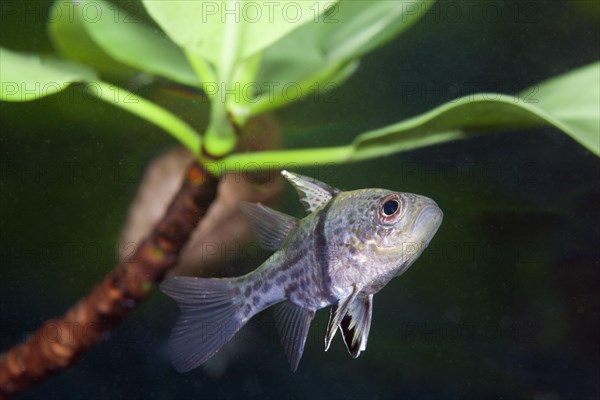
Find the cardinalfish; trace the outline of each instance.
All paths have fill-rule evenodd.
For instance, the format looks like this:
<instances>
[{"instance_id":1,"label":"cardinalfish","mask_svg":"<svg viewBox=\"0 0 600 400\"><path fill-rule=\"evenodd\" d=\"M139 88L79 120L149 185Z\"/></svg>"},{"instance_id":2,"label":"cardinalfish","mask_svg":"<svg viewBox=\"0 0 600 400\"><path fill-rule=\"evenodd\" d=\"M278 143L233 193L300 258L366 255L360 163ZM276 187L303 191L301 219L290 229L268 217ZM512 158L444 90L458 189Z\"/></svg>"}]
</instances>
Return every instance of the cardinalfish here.
<instances>
[{"instance_id":1,"label":"cardinalfish","mask_svg":"<svg viewBox=\"0 0 600 400\"><path fill-rule=\"evenodd\" d=\"M244 276L229 278L174 277L162 283L160 288L177 302L182 312L169 340L170 355L175 368L184 373L202 364L215 354L252 316L274 305L278 330L292 370L296 370L301 359L310 325L317 310L331 305L330 317L325 338L325 351L329 348L336 331L340 330L349 353L355 358L366 349L373 311L373 298L391 279L404 273L414 262L428 245L441 224L443 213L434 201L424 196L381 189L364 189L344 192L312 178L283 171L282 175L294 186L308 215L301 220L259 204L244 204L240 207L248 217L260 245L275 252L260 267Z\"/></svg>"}]
</instances>

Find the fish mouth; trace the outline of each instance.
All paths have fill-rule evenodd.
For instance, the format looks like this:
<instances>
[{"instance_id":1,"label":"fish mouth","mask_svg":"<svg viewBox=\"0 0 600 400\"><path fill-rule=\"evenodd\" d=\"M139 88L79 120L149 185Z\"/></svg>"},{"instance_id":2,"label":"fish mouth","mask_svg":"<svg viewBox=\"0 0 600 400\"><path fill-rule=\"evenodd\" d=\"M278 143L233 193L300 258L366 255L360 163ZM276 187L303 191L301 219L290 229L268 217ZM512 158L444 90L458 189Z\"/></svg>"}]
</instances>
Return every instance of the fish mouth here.
<instances>
[{"instance_id":1,"label":"fish mouth","mask_svg":"<svg viewBox=\"0 0 600 400\"><path fill-rule=\"evenodd\" d=\"M443 217L443 213L435 201L425 197L423 197L425 203L418 214L413 225L415 236L420 238L423 243L427 246L437 231L441 224Z\"/></svg>"}]
</instances>

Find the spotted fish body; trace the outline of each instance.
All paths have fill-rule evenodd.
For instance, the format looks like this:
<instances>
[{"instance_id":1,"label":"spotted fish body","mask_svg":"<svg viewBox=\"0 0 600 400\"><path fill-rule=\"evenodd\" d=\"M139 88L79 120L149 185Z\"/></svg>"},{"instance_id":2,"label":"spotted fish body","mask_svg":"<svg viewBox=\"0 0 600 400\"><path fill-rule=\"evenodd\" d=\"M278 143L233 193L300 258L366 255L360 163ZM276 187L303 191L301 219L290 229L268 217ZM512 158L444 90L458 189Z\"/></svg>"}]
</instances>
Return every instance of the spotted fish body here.
<instances>
[{"instance_id":1,"label":"spotted fish body","mask_svg":"<svg viewBox=\"0 0 600 400\"><path fill-rule=\"evenodd\" d=\"M264 247L276 252L258 268L245 276L233 278L209 278L175 277L164 282L160 288L177 301L183 313L173 331L169 345L174 366L181 371L188 371L202 364L221 348L248 320L261 311L275 305L279 332L293 371L298 367L314 311L332 305L325 343L327 350L337 330L341 330L345 344L354 358L365 350L371 321L373 296L393 278L405 272L427 246L441 223L443 213L434 201L423 196L380 189L366 189L344 192L316 180L284 171L282 173L296 188L309 215L300 220L260 205L245 204L241 207L251 222L258 240Z\"/></svg>"}]
</instances>

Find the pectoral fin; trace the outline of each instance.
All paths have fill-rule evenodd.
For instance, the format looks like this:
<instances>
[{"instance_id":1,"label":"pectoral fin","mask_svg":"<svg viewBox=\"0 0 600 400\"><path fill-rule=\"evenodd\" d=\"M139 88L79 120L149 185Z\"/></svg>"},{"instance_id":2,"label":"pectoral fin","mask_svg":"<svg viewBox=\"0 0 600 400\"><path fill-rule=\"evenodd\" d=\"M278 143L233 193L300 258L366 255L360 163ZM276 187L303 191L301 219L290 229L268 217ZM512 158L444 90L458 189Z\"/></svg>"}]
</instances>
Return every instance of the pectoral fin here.
<instances>
[{"instance_id":1,"label":"pectoral fin","mask_svg":"<svg viewBox=\"0 0 600 400\"><path fill-rule=\"evenodd\" d=\"M302 356L306 340L311 322L314 316L314 311L302 308L288 301L279 304L275 308L275 315L277 326L286 355L291 366L292 371L295 372Z\"/></svg>"},{"instance_id":2,"label":"pectoral fin","mask_svg":"<svg viewBox=\"0 0 600 400\"><path fill-rule=\"evenodd\" d=\"M326 352L329 348L332 340L342 320L348 311L350 305L356 297L358 293L354 287L352 294L346 298L341 300L336 304L331 307L330 313L330 317L325 338L325 350Z\"/></svg>"},{"instance_id":3,"label":"pectoral fin","mask_svg":"<svg viewBox=\"0 0 600 400\"><path fill-rule=\"evenodd\" d=\"M349 352L353 358L357 358L360 354L360 352L366 350L367 341L369 333L372 315L372 307L373 295L369 295L365 297L359 296L349 305L347 312L340 324L340 328L343 334L344 341Z\"/></svg>"},{"instance_id":4,"label":"pectoral fin","mask_svg":"<svg viewBox=\"0 0 600 400\"><path fill-rule=\"evenodd\" d=\"M326 204L336 195L341 192L340 190L312 178L293 173L283 170L281 173L294 187L298 193L302 204L303 204L307 213L311 213L320 207Z\"/></svg>"},{"instance_id":5,"label":"pectoral fin","mask_svg":"<svg viewBox=\"0 0 600 400\"><path fill-rule=\"evenodd\" d=\"M259 244L264 248L268 250L277 250L289 232L298 225L298 219L294 217L284 214L258 203L257 204L242 202L240 206L241 211L248 217L251 227Z\"/></svg>"}]
</instances>

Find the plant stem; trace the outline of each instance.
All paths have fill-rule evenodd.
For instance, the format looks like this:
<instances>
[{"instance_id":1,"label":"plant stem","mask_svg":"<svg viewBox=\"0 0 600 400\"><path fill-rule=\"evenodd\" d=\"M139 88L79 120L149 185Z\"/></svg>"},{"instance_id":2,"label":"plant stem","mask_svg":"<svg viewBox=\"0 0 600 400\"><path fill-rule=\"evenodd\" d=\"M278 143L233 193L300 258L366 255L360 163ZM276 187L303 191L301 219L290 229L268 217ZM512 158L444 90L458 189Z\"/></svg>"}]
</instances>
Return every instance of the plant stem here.
<instances>
[{"instance_id":1,"label":"plant stem","mask_svg":"<svg viewBox=\"0 0 600 400\"><path fill-rule=\"evenodd\" d=\"M217 95L211 98L210 121L206 132L204 136L205 140L203 151L206 155L216 159L220 158L232 152L237 145L238 139L234 127L229 119L227 104L229 103L229 98L238 90L237 86L233 82L233 74L240 50L240 44L243 24L233 23L235 24L225 24L224 28L223 39L218 62L217 75L219 87Z\"/></svg>"},{"instance_id":2,"label":"plant stem","mask_svg":"<svg viewBox=\"0 0 600 400\"><path fill-rule=\"evenodd\" d=\"M136 115L162 128L170 134L196 155L199 155L201 144L201 139L200 134L185 122L169 111L152 102L141 97L127 90L102 81L92 81L87 85L87 89L90 94Z\"/></svg>"},{"instance_id":3,"label":"plant stem","mask_svg":"<svg viewBox=\"0 0 600 400\"><path fill-rule=\"evenodd\" d=\"M226 157L218 163L218 167L219 175L225 172L235 170L242 170L246 172L277 168L292 168L302 166L309 166L317 164L332 163L340 163L352 161L353 145L323 148L290 150L270 151L247 153L237 153Z\"/></svg>"},{"instance_id":4,"label":"plant stem","mask_svg":"<svg viewBox=\"0 0 600 400\"><path fill-rule=\"evenodd\" d=\"M214 99L211 103L211 110L209 123L204 138L203 156L207 156L212 159L218 159L232 152L236 147L238 140L234 127L227 116L227 111L224 104Z\"/></svg>"},{"instance_id":5,"label":"plant stem","mask_svg":"<svg viewBox=\"0 0 600 400\"><path fill-rule=\"evenodd\" d=\"M177 261L181 250L188 240L192 232L209 208L216 196L218 180L197 163L193 163L187 170L183 184L171 202L165 214L148 236L139 245L131 258L121 261L113 271L83 299L73 306L62 317L48 320L32 335L23 342L15 345L0 357L0 399L14 395L30 386L75 363L83 352L100 340L140 302L146 298L155 284L161 281L164 275ZM70 333L48 339L49 332L57 331Z\"/></svg>"},{"instance_id":6,"label":"plant stem","mask_svg":"<svg viewBox=\"0 0 600 400\"><path fill-rule=\"evenodd\" d=\"M343 146L320 148L269 151L232 154L217 162L216 169L212 164L208 164L211 172L219 176L230 171L241 171L248 172L269 169L290 169L305 166L314 166L318 165L357 162L386 156L391 154L398 153L449 141L464 138L464 134L459 131L450 131L446 132L438 132L415 139L407 135L407 141L399 141L387 143L376 143L369 145L364 139L369 138L364 134L359 136L350 144ZM376 130L368 134L378 133Z\"/></svg>"},{"instance_id":7,"label":"plant stem","mask_svg":"<svg viewBox=\"0 0 600 400\"><path fill-rule=\"evenodd\" d=\"M199 79L201 83L201 88L206 95L211 100L218 91L210 90L214 88L210 85L217 85L217 78L215 73L211 65L205 60L201 57L187 50L184 50L187 58Z\"/></svg>"}]
</instances>

